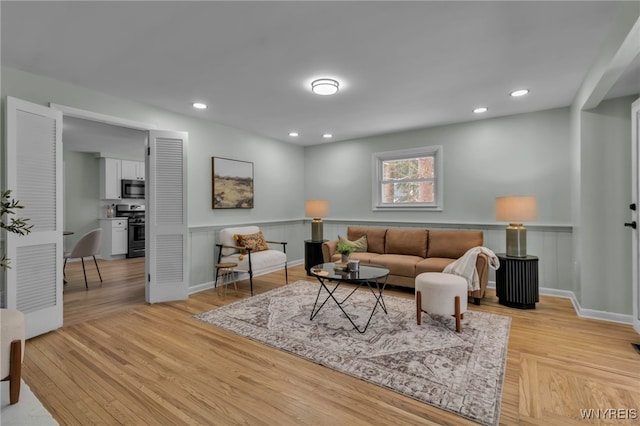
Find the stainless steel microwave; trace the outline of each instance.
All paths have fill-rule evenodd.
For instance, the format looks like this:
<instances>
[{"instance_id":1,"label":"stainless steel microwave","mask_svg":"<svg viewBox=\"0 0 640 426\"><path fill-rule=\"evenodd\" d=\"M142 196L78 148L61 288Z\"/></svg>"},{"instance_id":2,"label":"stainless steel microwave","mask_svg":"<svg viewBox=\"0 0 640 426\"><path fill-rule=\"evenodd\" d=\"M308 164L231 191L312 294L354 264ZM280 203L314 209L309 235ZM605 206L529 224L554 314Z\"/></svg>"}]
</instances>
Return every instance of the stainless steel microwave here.
<instances>
[{"instance_id":1,"label":"stainless steel microwave","mask_svg":"<svg viewBox=\"0 0 640 426\"><path fill-rule=\"evenodd\" d=\"M132 180L123 179L121 182L121 199L145 199L145 181L136 180Z\"/></svg>"}]
</instances>

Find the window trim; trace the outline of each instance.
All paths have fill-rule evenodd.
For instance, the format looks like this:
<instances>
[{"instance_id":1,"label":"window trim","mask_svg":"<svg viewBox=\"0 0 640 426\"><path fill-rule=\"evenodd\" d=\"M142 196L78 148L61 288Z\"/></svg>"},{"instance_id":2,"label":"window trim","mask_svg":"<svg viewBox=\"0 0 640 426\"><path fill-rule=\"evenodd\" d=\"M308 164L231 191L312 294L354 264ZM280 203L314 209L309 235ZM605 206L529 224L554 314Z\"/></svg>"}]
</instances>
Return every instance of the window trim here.
<instances>
[{"instance_id":1,"label":"window trim","mask_svg":"<svg viewBox=\"0 0 640 426\"><path fill-rule=\"evenodd\" d=\"M443 211L443 148L441 144L436 146L428 146L409 149L372 153L372 211L391 211L395 210L410 211ZM382 185L383 177L382 166L384 161L410 159L426 156L433 156L434 160L435 198L433 203L391 204L382 202Z\"/></svg>"}]
</instances>

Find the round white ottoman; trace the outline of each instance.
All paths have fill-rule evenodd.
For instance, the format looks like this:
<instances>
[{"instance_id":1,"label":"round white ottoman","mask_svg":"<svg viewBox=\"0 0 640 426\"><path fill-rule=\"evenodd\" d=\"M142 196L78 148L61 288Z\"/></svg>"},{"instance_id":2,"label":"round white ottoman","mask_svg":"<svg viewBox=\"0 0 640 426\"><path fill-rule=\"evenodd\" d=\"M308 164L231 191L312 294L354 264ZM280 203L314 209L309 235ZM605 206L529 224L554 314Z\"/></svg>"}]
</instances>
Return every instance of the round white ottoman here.
<instances>
[{"instance_id":1,"label":"round white ottoman","mask_svg":"<svg viewBox=\"0 0 640 426\"><path fill-rule=\"evenodd\" d=\"M25 339L25 335L24 314L18 310L12 309L0 309L0 378L2 381L9 380L10 396L10 404L14 404L18 402L20 391L21 367L23 359Z\"/></svg>"},{"instance_id":2,"label":"round white ottoman","mask_svg":"<svg viewBox=\"0 0 640 426\"><path fill-rule=\"evenodd\" d=\"M461 332L461 320L467 309L467 299L468 285L465 278L451 274L431 272L419 274L415 280L415 292L416 302L417 324L421 325L421 317L423 311L430 314L445 315L453 315L456 320L456 332Z\"/></svg>"}]
</instances>

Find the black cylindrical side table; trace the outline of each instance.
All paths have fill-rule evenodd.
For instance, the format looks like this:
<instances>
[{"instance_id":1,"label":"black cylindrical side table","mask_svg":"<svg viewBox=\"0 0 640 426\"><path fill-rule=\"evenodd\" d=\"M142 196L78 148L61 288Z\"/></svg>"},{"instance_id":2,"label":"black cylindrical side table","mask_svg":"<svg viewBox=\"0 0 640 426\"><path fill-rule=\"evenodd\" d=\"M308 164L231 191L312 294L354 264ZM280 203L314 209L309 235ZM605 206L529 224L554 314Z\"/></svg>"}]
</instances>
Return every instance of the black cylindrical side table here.
<instances>
[{"instance_id":1,"label":"black cylindrical side table","mask_svg":"<svg viewBox=\"0 0 640 426\"><path fill-rule=\"evenodd\" d=\"M535 305L539 300L538 273L538 257L529 255L525 257L511 257L504 254L496 254L500 262L500 266L496 272L496 294L500 304L505 306L522 309L535 309Z\"/></svg>"},{"instance_id":2,"label":"black cylindrical side table","mask_svg":"<svg viewBox=\"0 0 640 426\"><path fill-rule=\"evenodd\" d=\"M322 245L326 240L319 241L309 240L305 240L305 267L307 275L312 276L310 269L314 266L324 263L323 258L322 249Z\"/></svg>"}]
</instances>

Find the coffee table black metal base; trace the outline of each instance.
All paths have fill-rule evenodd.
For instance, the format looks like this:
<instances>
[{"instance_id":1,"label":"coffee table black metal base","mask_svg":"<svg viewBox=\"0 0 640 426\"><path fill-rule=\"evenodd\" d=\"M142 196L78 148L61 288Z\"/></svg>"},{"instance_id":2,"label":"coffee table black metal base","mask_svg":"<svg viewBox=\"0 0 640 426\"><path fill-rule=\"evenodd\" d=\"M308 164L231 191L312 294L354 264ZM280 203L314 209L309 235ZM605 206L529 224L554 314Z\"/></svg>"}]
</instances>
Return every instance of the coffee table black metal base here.
<instances>
[{"instance_id":1,"label":"coffee table black metal base","mask_svg":"<svg viewBox=\"0 0 640 426\"><path fill-rule=\"evenodd\" d=\"M386 282L389 272L386 268L375 266L365 266L361 265L359 271L345 272L341 273L334 270L334 264L328 263L315 266L311 270L311 274L317 278L320 283L317 296L311 313L310 320L313 320L330 299L334 301L339 308L355 329L360 333L365 333L378 306L387 314L387 309L383 297L383 293L386 286ZM362 328L355 324L352 317L343 307L345 303L358 289L366 285L376 299L366 325ZM349 294L340 301L335 297L334 292L344 283L355 284L356 286ZM323 288L328 294L319 305ZM335 287L331 284L327 285L327 283L335 283ZM385 279L382 283L379 280Z\"/></svg>"}]
</instances>

